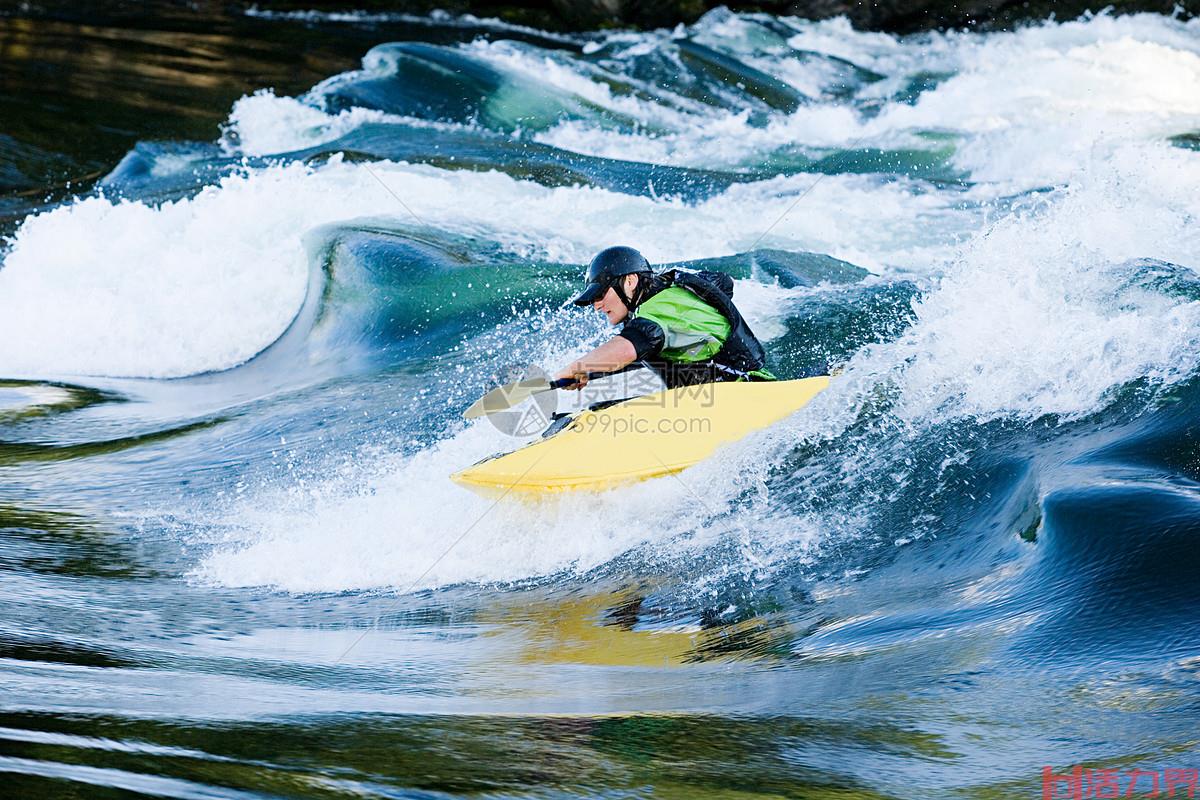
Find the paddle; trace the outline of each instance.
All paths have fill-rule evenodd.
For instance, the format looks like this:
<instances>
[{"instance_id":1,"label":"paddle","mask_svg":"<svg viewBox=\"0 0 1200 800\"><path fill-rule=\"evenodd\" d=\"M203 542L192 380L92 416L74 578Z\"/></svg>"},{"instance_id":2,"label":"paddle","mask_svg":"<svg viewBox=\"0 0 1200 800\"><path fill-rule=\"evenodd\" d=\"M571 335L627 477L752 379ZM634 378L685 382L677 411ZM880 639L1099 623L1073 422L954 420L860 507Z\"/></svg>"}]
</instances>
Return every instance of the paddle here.
<instances>
[{"instance_id":1,"label":"paddle","mask_svg":"<svg viewBox=\"0 0 1200 800\"><path fill-rule=\"evenodd\" d=\"M552 381L545 378L530 378L504 385L490 391L466 409L462 416L467 419L472 419L512 408L539 393L566 388L574 384L574 378L565 378ZM591 372L587 377L592 380L615 374L615 372Z\"/></svg>"}]
</instances>

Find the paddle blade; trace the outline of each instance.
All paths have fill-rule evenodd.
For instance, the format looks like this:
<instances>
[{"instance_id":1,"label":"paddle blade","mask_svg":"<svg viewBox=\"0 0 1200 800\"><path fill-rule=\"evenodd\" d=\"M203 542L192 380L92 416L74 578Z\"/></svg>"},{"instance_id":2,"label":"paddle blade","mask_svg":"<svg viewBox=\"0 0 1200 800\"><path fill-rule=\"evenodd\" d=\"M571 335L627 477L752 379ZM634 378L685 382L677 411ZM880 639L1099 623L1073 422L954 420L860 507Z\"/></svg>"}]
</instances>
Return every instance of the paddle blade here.
<instances>
[{"instance_id":1,"label":"paddle blade","mask_svg":"<svg viewBox=\"0 0 1200 800\"><path fill-rule=\"evenodd\" d=\"M529 378L501 386L489 392L467 408L462 417L468 419L473 419L500 411L508 410L540 392L550 391L554 388L546 378Z\"/></svg>"}]
</instances>

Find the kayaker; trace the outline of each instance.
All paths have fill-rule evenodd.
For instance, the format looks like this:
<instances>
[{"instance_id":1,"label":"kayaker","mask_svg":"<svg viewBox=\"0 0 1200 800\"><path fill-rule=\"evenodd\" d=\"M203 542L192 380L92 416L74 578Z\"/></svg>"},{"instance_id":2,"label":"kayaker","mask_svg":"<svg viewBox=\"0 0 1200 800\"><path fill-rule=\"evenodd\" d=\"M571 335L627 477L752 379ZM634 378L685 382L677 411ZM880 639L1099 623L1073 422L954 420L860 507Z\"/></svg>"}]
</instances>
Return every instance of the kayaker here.
<instances>
[{"instance_id":1,"label":"kayaker","mask_svg":"<svg viewBox=\"0 0 1200 800\"><path fill-rule=\"evenodd\" d=\"M733 303L733 279L720 272L694 272L677 269L656 273L642 253L631 247L617 246L602 250L588 265L585 290L573 301L576 306L591 306L604 313L611 325L622 327L614 337L564 368L557 377L574 379L573 389L587 385L589 373L616 371L638 360L658 373L668 388L729 380L775 380L765 369L765 351Z\"/></svg>"}]
</instances>

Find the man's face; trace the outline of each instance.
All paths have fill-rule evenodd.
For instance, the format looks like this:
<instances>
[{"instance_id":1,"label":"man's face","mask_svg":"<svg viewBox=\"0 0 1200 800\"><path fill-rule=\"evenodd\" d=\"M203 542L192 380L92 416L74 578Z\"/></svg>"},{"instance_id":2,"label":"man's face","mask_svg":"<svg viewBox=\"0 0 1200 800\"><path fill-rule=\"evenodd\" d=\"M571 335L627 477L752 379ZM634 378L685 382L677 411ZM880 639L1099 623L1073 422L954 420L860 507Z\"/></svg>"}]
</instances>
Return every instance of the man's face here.
<instances>
[{"instance_id":1,"label":"man's face","mask_svg":"<svg viewBox=\"0 0 1200 800\"><path fill-rule=\"evenodd\" d=\"M628 316L629 310L617 294L614 288L610 287L601 298L593 303L593 307L605 315L610 325L618 325ZM622 279L626 296L630 296L636 287L638 279L636 275L626 275Z\"/></svg>"}]
</instances>

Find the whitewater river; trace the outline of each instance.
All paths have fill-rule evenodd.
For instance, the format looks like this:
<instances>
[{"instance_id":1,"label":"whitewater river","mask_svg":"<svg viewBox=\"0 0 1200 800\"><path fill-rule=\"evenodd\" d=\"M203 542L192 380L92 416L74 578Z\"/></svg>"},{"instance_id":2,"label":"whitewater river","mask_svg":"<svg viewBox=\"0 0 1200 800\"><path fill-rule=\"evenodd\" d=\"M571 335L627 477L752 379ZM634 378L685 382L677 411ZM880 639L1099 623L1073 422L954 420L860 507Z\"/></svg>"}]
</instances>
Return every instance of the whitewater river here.
<instances>
[{"instance_id":1,"label":"whitewater river","mask_svg":"<svg viewBox=\"0 0 1200 800\"><path fill-rule=\"evenodd\" d=\"M107 88L82 61L75 79L9 85L0 108L1 256L0 269L0 795L7 797L329 798L558 797L1042 798L1045 767L1117 770L1124 792L1135 769L1180 781L1200 763L1200 24L1151 14L1038 24L1014 32L884 35L824 22L719 11L673 31L554 35L472 19L251 14L236 38L129 35L127 81ZM841 363L845 371L808 408L679 475L604 493L495 503L449 482L449 473L521 442L460 412L511 366L558 368L606 336L600 315L566 306L591 255L614 243L639 247L654 263L699 262L737 277L736 296L780 375L799 378ZM29 22L23 59L71 59L102 44L66 47ZM230 65L256 59L275 65L238 100ZM75 187L40 190L52 172L98 173Z\"/></svg>"}]
</instances>

